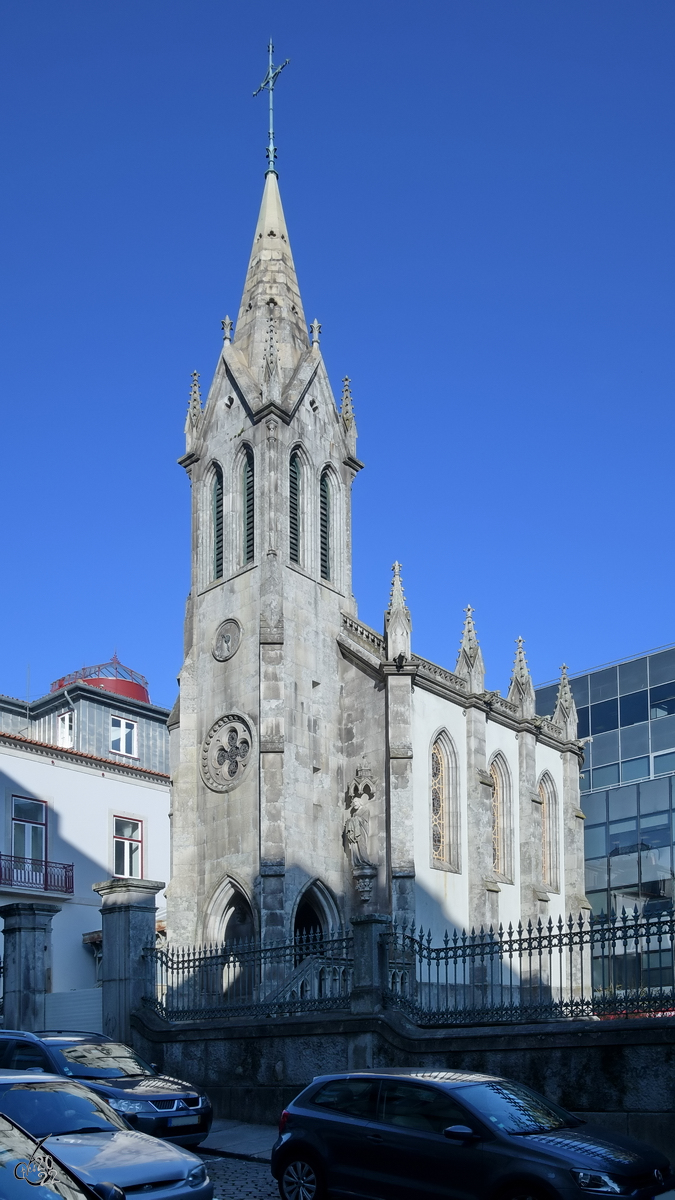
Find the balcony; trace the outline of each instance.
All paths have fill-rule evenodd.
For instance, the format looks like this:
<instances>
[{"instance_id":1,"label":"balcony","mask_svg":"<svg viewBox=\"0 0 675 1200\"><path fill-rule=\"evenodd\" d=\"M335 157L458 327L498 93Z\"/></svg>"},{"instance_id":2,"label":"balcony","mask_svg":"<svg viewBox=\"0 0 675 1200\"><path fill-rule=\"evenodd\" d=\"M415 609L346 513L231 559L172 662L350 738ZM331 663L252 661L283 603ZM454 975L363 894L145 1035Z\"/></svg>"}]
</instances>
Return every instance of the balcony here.
<instances>
[{"instance_id":1,"label":"balcony","mask_svg":"<svg viewBox=\"0 0 675 1200\"><path fill-rule=\"evenodd\" d=\"M58 863L40 859L36 859L0 854L0 888L11 887L23 890L72 894L74 890L73 873L73 864Z\"/></svg>"}]
</instances>

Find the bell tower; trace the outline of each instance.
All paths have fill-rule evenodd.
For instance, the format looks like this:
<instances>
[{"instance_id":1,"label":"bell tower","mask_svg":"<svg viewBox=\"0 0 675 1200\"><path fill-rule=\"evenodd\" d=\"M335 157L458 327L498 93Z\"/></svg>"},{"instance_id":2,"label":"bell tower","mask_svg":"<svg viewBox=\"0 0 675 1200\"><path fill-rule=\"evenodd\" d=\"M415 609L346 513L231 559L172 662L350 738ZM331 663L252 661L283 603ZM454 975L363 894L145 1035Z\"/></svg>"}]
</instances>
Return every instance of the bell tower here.
<instances>
[{"instance_id":1,"label":"bell tower","mask_svg":"<svg viewBox=\"0 0 675 1200\"><path fill-rule=\"evenodd\" d=\"M182 943L220 939L238 923L267 940L292 934L299 905L312 903L327 926L341 920L335 899L343 892L344 854L340 854L343 813L334 798L348 787L341 749L341 687L336 648L344 613L356 613L351 588L351 483L362 464L356 459L356 430L348 379L338 411L322 358L318 321L308 331L278 185L272 119L267 172L237 322L223 320L223 342L204 407L194 375L186 424L186 453L179 461L190 477L192 497L192 564L179 697L170 719L173 786L172 831L172 881L167 893L170 939ZM261 89L272 93L281 68L274 69L270 45L270 68ZM309 894L318 878L324 891Z\"/></svg>"}]
</instances>

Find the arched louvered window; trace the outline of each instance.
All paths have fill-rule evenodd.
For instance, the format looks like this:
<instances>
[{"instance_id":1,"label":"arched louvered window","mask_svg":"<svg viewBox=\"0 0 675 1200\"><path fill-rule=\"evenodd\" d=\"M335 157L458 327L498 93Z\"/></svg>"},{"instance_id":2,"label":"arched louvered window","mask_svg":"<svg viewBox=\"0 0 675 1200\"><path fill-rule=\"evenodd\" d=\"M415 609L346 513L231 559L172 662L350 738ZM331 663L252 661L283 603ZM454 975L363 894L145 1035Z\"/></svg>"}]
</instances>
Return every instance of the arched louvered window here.
<instances>
[{"instance_id":1,"label":"arched louvered window","mask_svg":"<svg viewBox=\"0 0 675 1200\"><path fill-rule=\"evenodd\" d=\"M223 577L223 475L221 467L215 464L213 473L212 490L212 519L213 541L213 579L219 579Z\"/></svg>"},{"instance_id":2,"label":"arched louvered window","mask_svg":"<svg viewBox=\"0 0 675 1200\"><path fill-rule=\"evenodd\" d=\"M442 732L433 743L431 755L431 866L461 871L459 800L457 782L457 758L448 733Z\"/></svg>"},{"instance_id":3,"label":"arched louvered window","mask_svg":"<svg viewBox=\"0 0 675 1200\"><path fill-rule=\"evenodd\" d=\"M293 453L290 458L289 471L289 554L291 562L299 564L300 560L300 461L297 453Z\"/></svg>"},{"instance_id":4,"label":"arched louvered window","mask_svg":"<svg viewBox=\"0 0 675 1200\"><path fill-rule=\"evenodd\" d=\"M245 564L253 561L255 544L254 539L254 461L252 449L248 448L246 450L243 472L243 560Z\"/></svg>"},{"instance_id":5,"label":"arched louvered window","mask_svg":"<svg viewBox=\"0 0 675 1200\"><path fill-rule=\"evenodd\" d=\"M539 782L538 793L541 801L542 821L542 883L553 892L559 892L559 822L557 793L552 779L547 772Z\"/></svg>"},{"instance_id":6,"label":"arched louvered window","mask_svg":"<svg viewBox=\"0 0 675 1200\"><path fill-rule=\"evenodd\" d=\"M320 480L320 563L321 577L327 580L331 579L330 560L331 549L330 542L330 484L327 471L323 471Z\"/></svg>"},{"instance_id":7,"label":"arched louvered window","mask_svg":"<svg viewBox=\"0 0 675 1200\"><path fill-rule=\"evenodd\" d=\"M507 765L501 755L497 755L490 766L490 773L492 780L492 832L493 868L496 874L506 881L511 882L513 877L513 839L510 778Z\"/></svg>"}]
</instances>

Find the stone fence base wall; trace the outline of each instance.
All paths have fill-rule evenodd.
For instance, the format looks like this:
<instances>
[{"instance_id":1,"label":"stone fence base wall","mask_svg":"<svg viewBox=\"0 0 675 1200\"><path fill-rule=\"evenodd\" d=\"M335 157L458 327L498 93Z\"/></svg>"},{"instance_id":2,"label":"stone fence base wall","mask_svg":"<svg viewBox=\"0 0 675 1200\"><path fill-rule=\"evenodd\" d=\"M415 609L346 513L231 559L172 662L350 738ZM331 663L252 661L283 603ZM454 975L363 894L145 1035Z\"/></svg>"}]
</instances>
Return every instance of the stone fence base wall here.
<instances>
[{"instance_id":1,"label":"stone fence base wall","mask_svg":"<svg viewBox=\"0 0 675 1200\"><path fill-rule=\"evenodd\" d=\"M217 1116L261 1123L276 1123L283 1106L318 1074L355 1069L387 1067L422 1067L426 1069L466 1069L507 1076L541 1091L550 1099L588 1119L656 1146L675 1160L675 1018L555 1022L527 1025L477 1027L434 1030L416 1028L397 1012L362 1015L318 1014L245 1022L194 1022L171 1026L145 1008L131 1015L133 1039L138 1051L170 1075L198 1085L209 1093Z\"/></svg>"}]
</instances>

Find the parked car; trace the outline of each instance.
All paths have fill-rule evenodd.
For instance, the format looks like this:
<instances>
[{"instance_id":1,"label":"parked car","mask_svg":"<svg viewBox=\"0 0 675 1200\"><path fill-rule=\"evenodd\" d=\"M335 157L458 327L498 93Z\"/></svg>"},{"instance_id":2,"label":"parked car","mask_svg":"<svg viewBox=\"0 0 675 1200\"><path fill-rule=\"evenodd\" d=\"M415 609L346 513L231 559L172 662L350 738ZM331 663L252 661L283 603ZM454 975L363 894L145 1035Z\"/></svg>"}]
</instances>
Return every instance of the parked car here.
<instances>
[{"instance_id":1,"label":"parked car","mask_svg":"<svg viewBox=\"0 0 675 1200\"><path fill-rule=\"evenodd\" d=\"M283 1200L320 1200L328 1194L382 1200L421 1200L428 1197L473 1200L578 1200L591 1195L649 1200L675 1186L675 1178L664 1155L646 1145L586 1123L526 1087L507 1079L472 1073L408 1071L404 1070L327 1075L316 1078L283 1112L270 1164Z\"/></svg>"},{"instance_id":2,"label":"parked car","mask_svg":"<svg viewBox=\"0 0 675 1200\"><path fill-rule=\"evenodd\" d=\"M74 1080L32 1071L16 1072L0 1071L0 1117L6 1117L43 1143L44 1151L54 1155L83 1183L93 1189L105 1182L113 1183L124 1191L152 1193L153 1200L212 1200L213 1188L202 1160L190 1151L138 1132L98 1094Z\"/></svg>"},{"instance_id":3,"label":"parked car","mask_svg":"<svg viewBox=\"0 0 675 1200\"><path fill-rule=\"evenodd\" d=\"M78 1181L57 1156L46 1151L41 1144L8 1118L0 1116L0 1162L2 1170L1 1194L4 1200L126 1200L124 1192L110 1182L103 1182L92 1189Z\"/></svg>"},{"instance_id":4,"label":"parked car","mask_svg":"<svg viewBox=\"0 0 675 1200\"><path fill-rule=\"evenodd\" d=\"M19 1031L0 1030L0 1069L42 1071L84 1081L141 1132L185 1146L197 1146L208 1136L212 1121L212 1107L207 1096L185 1082L161 1075L130 1048L103 1035L88 1032L44 1031L37 1034Z\"/></svg>"}]
</instances>

